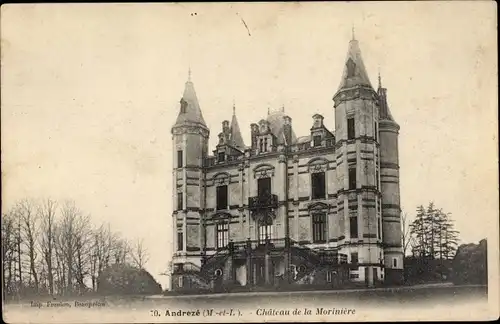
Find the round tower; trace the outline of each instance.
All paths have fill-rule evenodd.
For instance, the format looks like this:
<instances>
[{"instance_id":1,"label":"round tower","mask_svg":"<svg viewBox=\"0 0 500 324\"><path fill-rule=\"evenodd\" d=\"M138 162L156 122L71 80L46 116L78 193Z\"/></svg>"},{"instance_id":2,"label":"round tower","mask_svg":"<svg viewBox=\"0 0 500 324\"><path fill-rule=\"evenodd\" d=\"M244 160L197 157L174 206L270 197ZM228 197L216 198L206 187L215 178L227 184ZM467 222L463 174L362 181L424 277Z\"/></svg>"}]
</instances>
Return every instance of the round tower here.
<instances>
[{"instance_id":1,"label":"round tower","mask_svg":"<svg viewBox=\"0 0 500 324\"><path fill-rule=\"evenodd\" d=\"M377 211L376 203L380 195L377 167L378 149L377 126L379 110L377 94L370 82L362 59L358 41L353 38L349 43L349 47L343 74L339 88L334 96L336 152L337 166L335 171L337 180L336 187L338 215L341 226L342 237L340 253L348 255L348 260L351 265L350 276L355 281L363 282L368 286L372 286L383 277L383 268L380 261L382 252L380 215Z\"/></svg>"},{"instance_id":2,"label":"round tower","mask_svg":"<svg viewBox=\"0 0 500 324\"><path fill-rule=\"evenodd\" d=\"M400 126L395 121L390 112L387 102L387 89L382 87L379 76L379 87L378 91L380 111L379 131L380 151L380 168L381 196L383 227L384 261L386 277L385 281L389 283L400 284L403 280L403 264L404 256L402 250L401 237L401 217L400 196L399 173L399 160L398 139Z\"/></svg>"},{"instance_id":3,"label":"round tower","mask_svg":"<svg viewBox=\"0 0 500 324\"><path fill-rule=\"evenodd\" d=\"M201 267L202 250L204 237L201 221L201 214L205 207L203 183L204 179L203 166L208 150L209 131L203 118L193 84L190 79L185 84L184 93L180 101L180 107L177 119L171 130L173 143L173 213L172 217L173 231L173 262L172 289L187 288L190 284L188 277L183 277L182 271L185 266Z\"/></svg>"}]
</instances>

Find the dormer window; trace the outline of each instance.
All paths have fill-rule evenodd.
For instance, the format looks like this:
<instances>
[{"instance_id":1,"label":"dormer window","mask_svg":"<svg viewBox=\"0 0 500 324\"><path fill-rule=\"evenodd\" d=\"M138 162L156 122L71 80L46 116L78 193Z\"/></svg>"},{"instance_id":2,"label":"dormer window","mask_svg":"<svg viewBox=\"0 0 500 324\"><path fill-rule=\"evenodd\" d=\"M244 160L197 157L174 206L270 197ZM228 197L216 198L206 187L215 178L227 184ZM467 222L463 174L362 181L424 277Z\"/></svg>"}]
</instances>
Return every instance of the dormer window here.
<instances>
[{"instance_id":1,"label":"dormer window","mask_svg":"<svg viewBox=\"0 0 500 324\"><path fill-rule=\"evenodd\" d=\"M180 113L182 114L186 113L188 104L184 99L185 98L181 98L180 103L181 104Z\"/></svg>"},{"instance_id":2,"label":"dormer window","mask_svg":"<svg viewBox=\"0 0 500 324\"><path fill-rule=\"evenodd\" d=\"M321 137L320 135L317 135L313 136L313 146L316 147L322 146L321 145Z\"/></svg>"},{"instance_id":3,"label":"dormer window","mask_svg":"<svg viewBox=\"0 0 500 324\"><path fill-rule=\"evenodd\" d=\"M352 59L350 57L346 64L347 70L347 77L350 78L355 76L355 69L356 65Z\"/></svg>"}]
</instances>

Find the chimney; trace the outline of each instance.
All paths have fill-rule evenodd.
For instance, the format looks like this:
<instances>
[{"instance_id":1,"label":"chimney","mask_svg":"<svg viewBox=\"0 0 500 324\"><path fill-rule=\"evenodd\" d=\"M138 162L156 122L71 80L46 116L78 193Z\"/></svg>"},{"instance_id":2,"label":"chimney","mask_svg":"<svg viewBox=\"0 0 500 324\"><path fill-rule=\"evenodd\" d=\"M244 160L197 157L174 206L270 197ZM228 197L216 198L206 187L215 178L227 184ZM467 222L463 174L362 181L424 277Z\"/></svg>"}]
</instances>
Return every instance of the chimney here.
<instances>
[{"instance_id":1,"label":"chimney","mask_svg":"<svg viewBox=\"0 0 500 324\"><path fill-rule=\"evenodd\" d=\"M228 120L224 120L222 123L222 130L224 134L228 134L229 132L229 122Z\"/></svg>"},{"instance_id":2,"label":"chimney","mask_svg":"<svg viewBox=\"0 0 500 324\"><path fill-rule=\"evenodd\" d=\"M249 126L251 126L251 144L252 148L255 148L257 145L257 137L259 133L259 127L257 124L253 123Z\"/></svg>"},{"instance_id":3,"label":"chimney","mask_svg":"<svg viewBox=\"0 0 500 324\"><path fill-rule=\"evenodd\" d=\"M292 124L291 126L292 121L291 117L287 116L284 116L284 129L283 127L286 144L287 145L291 145L292 143Z\"/></svg>"}]
</instances>

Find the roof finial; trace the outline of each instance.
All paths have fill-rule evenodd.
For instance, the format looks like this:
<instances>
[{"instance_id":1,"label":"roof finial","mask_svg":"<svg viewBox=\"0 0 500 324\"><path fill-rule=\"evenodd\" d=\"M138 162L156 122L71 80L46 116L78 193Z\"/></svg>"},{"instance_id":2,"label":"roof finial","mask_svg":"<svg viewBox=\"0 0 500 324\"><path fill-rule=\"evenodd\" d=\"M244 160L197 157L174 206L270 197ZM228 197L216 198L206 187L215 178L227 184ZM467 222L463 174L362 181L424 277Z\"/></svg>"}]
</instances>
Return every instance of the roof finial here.
<instances>
[{"instance_id":1,"label":"roof finial","mask_svg":"<svg viewBox=\"0 0 500 324\"><path fill-rule=\"evenodd\" d=\"M235 115L235 100L233 97L233 115Z\"/></svg>"},{"instance_id":2,"label":"roof finial","mask_svg":"<svg viewBox=\"0 0 500 324\"><path fill-rule=\"evenodd\" d=\"M268 107L268 110L267 114L270 115L270 107Z\"/></svg>"},{"instance_id":3,"label":"roof finial","mask_svg":"<svg viewBox=\"0 0 500 324\"><path fill-rule=\"evenodd\" d=\"M188 82L191 82L191 68L189 65L188 72Z\"/></svg>"},{"instance_id":4,"label":"roof finial","mask_svg":"<svg viewBox=\"0 0 500 324\"><path fill-rule=\"evenodd\" d=\"M381 88L382 88L381 76L380 71L380 66L378 69L378 87Z\"/></svg>"},{"instance_id":5,"label":"roof finial","mask_svg":"<svg viewBox=\"0 0 500 324\"><path fill-rule=\"evenodd\" d=\"M355 40L355 28L353 23L352 28L352 40Z\"/></svg>"},{"instance_id":6,"label":"roof finial","mask_svg":"<svg viewBox=\"0 0 500 324\"><path fill-rule=\"evenodd\" d=\"M285 108L283 103L281 108L282 112L285 112Z\"/></svg>"}]
</instances>

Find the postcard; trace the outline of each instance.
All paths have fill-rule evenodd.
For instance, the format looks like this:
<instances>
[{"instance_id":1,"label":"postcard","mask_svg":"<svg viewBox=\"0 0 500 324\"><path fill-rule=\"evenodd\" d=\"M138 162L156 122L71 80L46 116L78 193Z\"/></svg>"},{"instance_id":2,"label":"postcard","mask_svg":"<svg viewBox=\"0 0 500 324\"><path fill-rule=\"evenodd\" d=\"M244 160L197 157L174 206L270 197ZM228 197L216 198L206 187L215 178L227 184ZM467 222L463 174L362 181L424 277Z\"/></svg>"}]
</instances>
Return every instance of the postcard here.
<instances>
[{"instance_id":1,"label":"postcard","mask_svg":"<svg viewBox=\"0 0 500 324\"><path fill-rule=\"evenodd\" d=\"M496 2L485 1L357 2L8 4L1 6L2 278L3 320L9 323L142 323L435 321L492 320L499 318L498 89Z\"/></svg>"}]
</instances>

